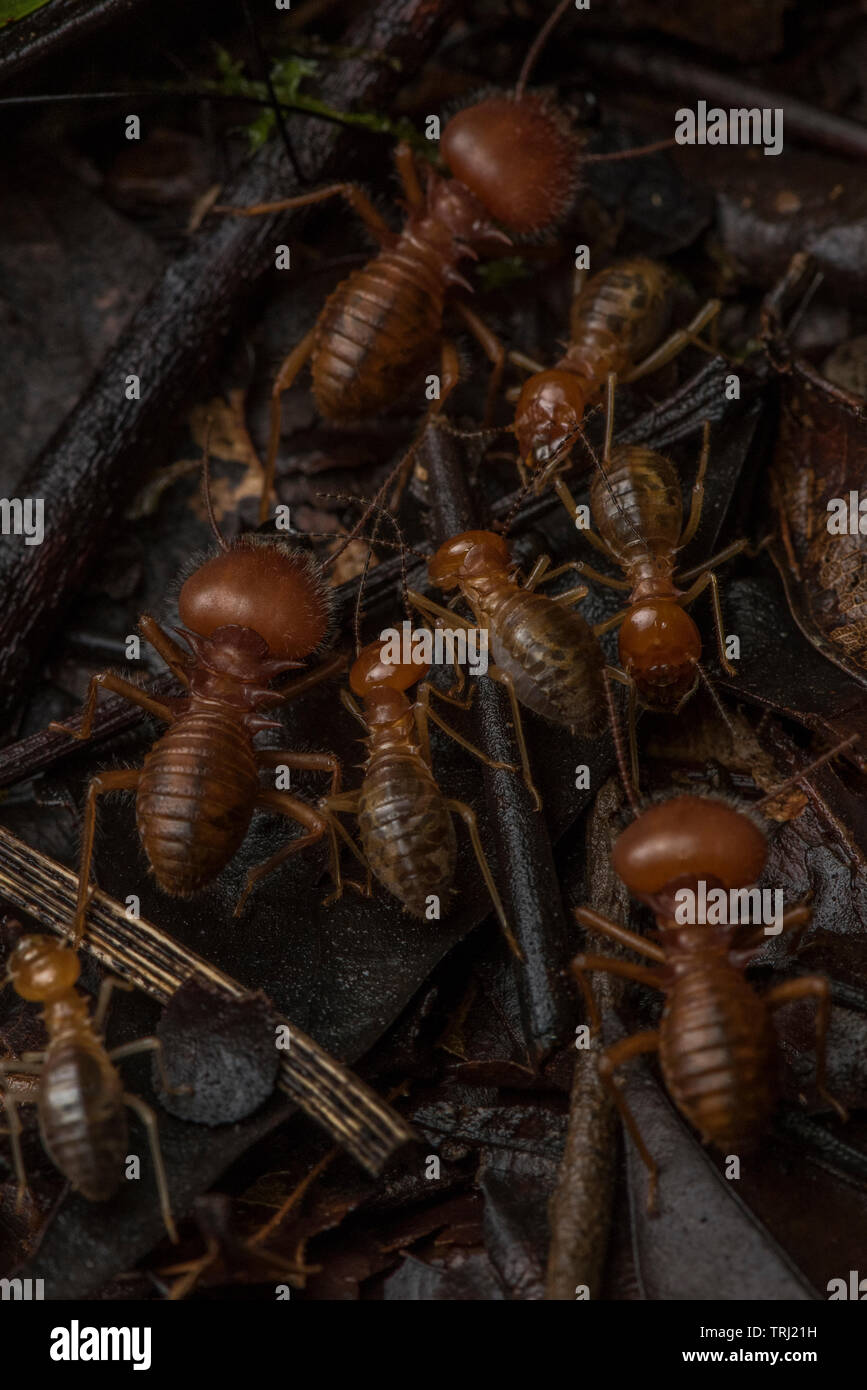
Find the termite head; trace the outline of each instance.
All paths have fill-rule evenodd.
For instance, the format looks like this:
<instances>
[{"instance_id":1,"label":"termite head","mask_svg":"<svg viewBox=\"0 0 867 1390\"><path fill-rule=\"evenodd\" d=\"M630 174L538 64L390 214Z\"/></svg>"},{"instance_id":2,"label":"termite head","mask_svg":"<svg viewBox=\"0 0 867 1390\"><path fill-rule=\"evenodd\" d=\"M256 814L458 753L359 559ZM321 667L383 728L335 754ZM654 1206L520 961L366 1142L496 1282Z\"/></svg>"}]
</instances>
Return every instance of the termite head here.
<instances>
[{"instance_id":1,"label":"termite head","mask_svg":"<svg viewBox=\"0 0 867 1390\"><path fill-rule=\"evenodd\" d=\"M652 599L632 605L620 628L619 635L620 661L625 671L634 681L647 706L664 710L676 706L693 688L697 678L696 668L701 656L701 639L697 627L688 613L674 599Z\"/></svg>"},{"instance_id":2,"label":"termite head","mask_svg":"<svg viewBox=\"0 0 867 1390\"><path fill-rule=\"evenodd\" d=\"M764 832L751 817L720 799L683 794L651 805L625 829L614 844L611 861L613 868L632 894L652 908L660 926L674 926L675 894L682 888L696 889L698 881L727 890L748 887L757 882L767 861L767 842Z\"/></svg>"},{"instance_id":3,"label":"termite head","mask_svg":"<svg viewBox=\"0 0 867 1390\"><path fill-rule=\"evenodd\" d=\"M393 724L408 712L410 705L405 692L430 672L429 664L422 662L391 662L383 657L383 642L379 640L370 644L361 651L350 671L350 686L353 693L364 699L367 719L371 726Z\"/></svg>"},{"instance_id":4,"label":"termite head","mask_svg":"<svg viewBox=\"0 0 867 1390\"><path fill-rule=\"evenodd\" d=\"M524 93L519 97L494 94L458 112L446 123L441 140L442 155L454 177L477 197L492 218L517 234L532 236L557 223L569 209L577 183L580 143L564 113L538 93Z\"/></svg>"},{"instance_id":5,"label":"termite head","mask_svg":"<svg viewBox=\"0 0 867 1390\"><path fill-rule=\"evenodd\" d=\"M489 531L469 531L452 538L439 547L429 562L428 572L431 583L437 587L446 590L458 587L465 582L471 583L475 578L490 577L509 570L512 565L510 550L504 537Z\"/></svg>"},{"instance_id":6,"label":"termite head","mask_svg":"<svg viewBox=\"0 0 867 1390\"><path fill-rule=\"evenodd\" d=\"M20 939L8 962L8 977L19 996L26 1000L48 1002L68 992L76 983L80 974L80 962L75 952L48 937L39 935L27 935Z\"/></svg>"},{"instance_id":7,"label":"termite head","mask_svg":"<svg viewBox=\"0 0 867 1390\"><path fill-rule=\"evenodd\" d=\"M244 537L200 566L187 579L181 589L178 606L182 625L201 638L213 638L220 628L243 628L251 630L266 644L266 655L281 661L295 661L312 653L327 637L331 623L331 594L313 557L303 551L263 537Z\"/></svg>"},{"instance_id":8,"label":"termite head","mask_svg":"<svg viewBox=\"0 0 867 1390\"><path fill-rule=\"evenodd\" d=\"M587 405L587 381L575 373L557 369L552 369L533 375L525 381L516 407L514 428L523 462L529 470L541 469L551 463L562 450L567 449L580 427Z\"/></svg>"}]
</instances>

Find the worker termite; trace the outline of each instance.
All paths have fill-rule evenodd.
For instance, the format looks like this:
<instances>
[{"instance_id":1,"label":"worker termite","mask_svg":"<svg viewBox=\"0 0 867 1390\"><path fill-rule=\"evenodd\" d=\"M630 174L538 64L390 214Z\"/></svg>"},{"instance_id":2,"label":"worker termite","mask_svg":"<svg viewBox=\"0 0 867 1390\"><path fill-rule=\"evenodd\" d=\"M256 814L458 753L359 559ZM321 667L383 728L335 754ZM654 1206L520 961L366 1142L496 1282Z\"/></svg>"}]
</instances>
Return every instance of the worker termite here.
<instances>
[{"instance_id":1,"label":"worker termite","mask_svg":"<svg viewBox=\"0 0 867 1390\"><path fill-rule=\"evenodd\" d=\"M612 867L635 898L649 906L655 915L657 940L648 940L587 906L576 909L575 916L586 929L622 944L653 964L647 965L581 952L570 965L582 988L592 1029L600 1028L599 1013L585 972L600 970L659 989L666 997L659 1028L633 1034L602 1051L598 1073L614 1100L649 1174L648 1208L654 1209L658 1169L613 1075L622 1064L643 1053L658 1052L664 1082L677 1108L709 1144L728 1154L740 1154L755 1144L766 1128L776 1103L776 1041L771 1018L774 1009L792 1000L816 998L816 1089L844 1120L847 1114L825 1088L825 1047L830 1005L829 980L819 976L804 976L775 985L763 997L749 984L744 973L767 940L764 926L681 924L676 912L682 890L746 890L758 881L767 860L767 834L754 811L855 742L851 737L750 809L710 796L680 795L647 806L619 836L612 851ZM776 934L804 928L810 920L810 908L802 904L785 911Z\"/></svg>"},{"instance_id":2,"label":"worker termite","mask_svg":"<svg viewBox=\"0 0 867 1390\"><path fill-rule=\"evenodd\" d=\"M44 1053L27 1053L19 1060L0 1061L0 1074L13 1073L35 1076L37 1085L32 1096L13 1095L3 1086L0 1093L9 1122L9 1134L19 1191L19 1206L28 1187L20 1144L21 1125L16 1108L22 1104L36 1104L42 1141L48 1156L74 1189L92 1202L111 1199L120 1185L128 1152L128 1132L124 1107L132 1108L146 1127L164 1224L171 1241L177 1241L154 1111L139 1098L125 1091L115 1063L143 1051L153 1051L164 1089L171 1092L163 1067L159 1038L143 1038L106 1052L101 1035L112 988L121 983L111 978L104 979L93 1018L89 1016L87 1002L75 989L81 967L76 952L43 935L26 935L19 940L7 965L7 980L23 1000L41 1003L49 1042Z\"/></svg>"},{"instance_id":3,"label":"worker termite","mask_svg":"<svg viewBox=\"0 0 867 1390\"><path fill-rule=\"evenodd\" d=\"M609 678L622 679L622 673L606 666L604 654L592 627L571 606L587 594L586 587L573 589L552 598L534 592L537 586L577 567L571 562L550 570L547 557L539 558L523 585L517 581L515 564L504 536L488 531L468 531L442 544L428 563L429 581L440 590L459 590L474 614L476 627L486 634L494 664L488 667L487 675L504 685L508 693L526 783L540 809L541 801L532 780L519 705L590 739L602 733L613 704ZM469 630L473 625L423 595L411 591L411 603L437 622L459 623Z\"/></svg>"},{"instance_id":4,"label":"worker termite","mask_svg":"<svg viewBox=\"0 0 867 1390\"><path fill-rule=\"evenodd\" d=\"M727 656L718 585L713 569L746 549L747 540L735 541L706 562L677 576L681 588L675 584L676 556L693 538L700 522L710 442L706 426L689 515L684 526L680 481L670 460L644 445L612 445L614 375L608 379L605 443L602 459L591 482L590 509L599 534L583 527L579 532L627 576L623 580L601 573L582 562L575 562L576 572L597 583L628 594L629 605L595 628L597 636L618 627L621 677L629 688L629 729L634 782L638 783L635 735L635 699L651 710L678 712L702 678L714 693L700 663L702 644L698 628L685 609L709 586L720 663L729 675L737 674ZM558 477L555 487L573 521L579 518L578 508L564 480Z\"/></svg>"},{"instance_id":5,"label":"worker termite","mask_svg":"<svg viewBox=\"0 0 867 1390\"><path fill-rule=\"evenodd\" d=\"M180 697L155 698L123 678L106 671L91 678L80 729L51 725L85 741L90 735L99 689L117 693L170 725L147 754L142 768L104 772L91 779L85 809L77 902L73 930L76 943L84 931L98 797L117 791L136 791L136 826L156 881L165 892L182 898L194 895L217 876L241 846L256 808L277 812L300 824L304 832L250 872L235 911L237 916L254 884L289 856L317 842L328 832L328 819L308 803L284 790L262 788L258 771L275 767L330 772L332 793L340 790L340 763L332 752L309 753L255 748L253 738L260 730L283 727L262 713L263 707L282 704L342 669L346 659L337 653L282 689L272 690L269 683L280 673L298 667L325 642L331 627L332 600L322 570L307 552L281 539L254 534L225 543L211 512L206 467L205 488L212 525L222 551L198 566L184 582L177 601L186 651L147 613L138 627L188 692Z\"/></svg>"},{"instance_id":6,"label":"worker termite","mask_svg":"<svg viewBox=\"0 0 867 1390\"><path fill-rule=\"evenodd\" d=\"M672 144L670 140L608 156L582 156L582 142L563 113L542 96L524 89L543 42L570 3L564 0L548 19L528 54L513 94L488 96L455 114L444 126L440 149L449 177L426 166L423 186L414 153L406 141L397 145L394 156L408 214L402 231L395 233L358 186L344 182L302 195L243 208L218 205L213 212L249 216L292 210L342 196L381 246L377 256L338 285L324 305L316 324L285 359L274 381L261 519L266 520L280 436L282 396L309 361L316 409L328 421L343 423L376 414L406 391L440 345L441 355L440 395L431 408L439 411L459 378L459 359L454 345L442 334L447 299L493 363L488 395L489 411L498 392L506 350L480 317L452 295L458 289L473 290L457 269L461 262L511 246L513 236L533 236L552 227L566 214L576 192L581 162L638 155Z\"/></svg>"},{"instance_id":7,"label":"worker termite","mask_svg":"<svg viewBox=\"0 0 867 1390\"><path fill-rule=\"evenodd\" d=\"M357 817L364 863L377 879L413 915L424 921L432 894L445 906L453 895L457 846L452 814L460 816L467 828L475 856L505 936L516 955L521 954L510 927L480 839L475 814L470 806L444 796L432 769L428 721L432 721L477 758L499 769L510 765L493 762L430 709L429 666L412 662L394 664L383 659L381 641L374 641L360 652L350 671L350 690L364 702L363 714L347 691L341 692L344 704L365 729L368 755L360 789L326 798L320 805L330 813L349 812ZM338 895L342 890L336 852L334 876ZM463 705L459 698L437 690L438 697ZM406 693L419 682L416 699L411 702Z\"/></svg>"},{"instance_id":8,"label":"worker termite","mask_svg":"<svg viewBox=\"0 0 867 1390\"><path fill-rule=\"evenodd\" d=\"M574 299L571 308L569 342L565 353L552 368L544 369L522 354L509 354L515 362L535 369L520 389L513 426L524 466L534 474L534 489L541 490L554 472L560 471L571 462L571 451L587 409L601 401L610 374L629 383L658 370L690 343L712 351L698 336L719 311L720 301L709 300L684 328L669 333L674 308L676 280L666 267L644 256L616 262L588 280Z\"/></svg>"}]
</instances>

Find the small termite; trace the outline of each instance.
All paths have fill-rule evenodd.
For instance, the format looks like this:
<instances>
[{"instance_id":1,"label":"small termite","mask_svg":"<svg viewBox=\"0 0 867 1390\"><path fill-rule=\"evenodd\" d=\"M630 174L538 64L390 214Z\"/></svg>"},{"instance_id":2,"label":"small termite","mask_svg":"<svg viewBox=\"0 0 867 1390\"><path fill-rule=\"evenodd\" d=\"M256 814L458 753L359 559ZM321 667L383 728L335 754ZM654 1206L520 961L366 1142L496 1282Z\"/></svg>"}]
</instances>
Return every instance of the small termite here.
<instances>
[{"instance_id":1,"label":"small termite","mask_svg":"<svg viewBox=\"0 0 867 1390\"><path fill-rule=\"evenodd\" d=\"M381 641L372 642L360 652L350 671L350 691L363 701L363 713L348 692L342 691L343 702L365 730L368 755L360 789L327 798L320 804L331 813L346 812L357 816L364 863L377 879L412 915L425 921L431 894L445 907L453 896L457 845L452 815L460 816L467 828L475 856L501 926L514 954L521 955L507 918L480 839L476 817L471 806L443 795L432 769L428 721L432 721L471 754L492 767L514 770L511 765L495 762L449 726L430 706L431 685L425 680L430 668L424 663L392 663L383 659ZM447 692L435 691L439 697L466 709L466 702ZM416 700L411 702L406 693L419 682ZM342 889L338 864L334 871L338 896Z\"/></svg>"},{"instance_id":2,"label":"small termite","mask_svg":"<svg viewBox=\"0 0 867 1390\"><path fill-rule=\"evenodd\" d=\"M698 885L727 891L748 889L758 881L767 860L767 834L755 811L856 741L851 737L750 809L711 796L679 795L644 808L615 841L611 866L634 897L651 907L656 919L656 940L648 940L587 906L574 913L583 927L633 950L652 965L581 952L570 964L584 994L591 1028L600 1029L599 1012L585 972L599 970L659 989L666 998L659 1028L634 1034L605 1049L599 1057L599 1075L615 1102L649 1174L648 1209L654 1210L658 1170L614 1075L619 1066L640 1055L658 1051L664 1084L680 1112L699 1132L704 1142L727 1154L740 1154L756 1146L776 1106L778 1046L771 1015L778 1006L800 999L816 998L816 1089L844 1120L847 1112L825 1089L826 1041L830 1009L830 986L826 977L805 976L779 984L760 996L745 977L746 968L768 941L764 926L679 924L676 915L679 891L686 889L698 894ZM784 912L777 934L805 928L812 913L803 903Z\"/></svg>"},{"instance_id":3,"label":"small termite","mask_svg":"<svg viewBox=\"0 0 867 1390\"><path fill-rule=\"evenodd\" d=\"M148 614L142 616L138 628L189 693L159 699L108 671L91 678L80 729L50 725L83 741L89 738L100 688L120 695L170 725L147 754L142 768L104 772L91 779L85 808L77 903L73 931L76 944L84 932L98 798L109 793L136 791L136 825L155 879L166 894L190 897L216 878L240 847L256 809L285 814L305 831L250 872L235 911L237 916L254 885L288 857L318 842L329 831L327 818L313 806L286 791L260 786L259 771L279 767L330 773L332 794L340 791L341 765L334 753L257 749L252 741L260 730L283 727L261 711L295 697L343 668L346 658L335 654L281 690L270 689L270 681L280 673L298 667L325 642L331 628L332 596L321 569L310 554L280 538L253 534L227 544L215 525L205 470L205 496L221 552L198 566L182 585L178 605L186 651Z\"/></svg>"},{"instance_id":4,"label":"small termite","mask_svg":"<svg viewBox=\"0 0 867 1390\"><path fill-rule=\"evenodd\" d=\"M406 210L403 230L394 232L359 187L345 182L289 198L244 208L219 206L213 212L251 217L296 209L342 196L381 247L376 256L338 285L324 305L316 324L283 361L272 387L270 431L261 519L266 520L280 438L282 397L309 361L315 405L323 420L344 423L374 415L404 395L439 347L441 358L439 396L430 409L438 413L460 378L457 347L443 335L445 310L450 304L493 364L488 391L488 416L498 393L506 355L503 345L482 319L454 294L473 289L457 268L464 262L511 247L513 237L536 236L560 223L575 197L582 163L641 155L672 144L671 139L609 156L582 156L582 138L572 129L565 114L543 95L525 90L531 69L553 26L571 5L563 0L546 22L528 54L514 93L488 96L450 117L443 130L439 148L450 177L425 164L422 180L416 157L406 141L396 145L395 160Z\"/></svg>"},{"instance_id":5,"label":"small termite","mask_svg":"<svg viewBox=\"0 0 867 1390\"><path fill-rule=\"evenodd\" d=\"M705 429L688 519L684 525L681 487L677 472L669 459L643 445L612 445L614 376L608 382L604 454L590 486L590 507L599 535L584 527L578 532L626 575L622 581L577 561L575 572L597 583L628 594L628 605L594 629L597 636L618 627L620 677L629 690L629 729L634 783L638 781L635 730L636 701L651 710L676 713L694 692L701 677L714 693L701 665L701 634L686 608L709 587L720 663L730 677L737 673L726 654L726 641L715 567L733 558L749 545L746 539L734 542L699 566L676 575L676 556L691 542L700 522L710 447L709 428ZM579 518L579 510L564 480L558 477L555 487L573 521Z\"/></svg>"},{"instance_id":6,"label":"small termite","mask_svg":"<svg viewBox=\"0 0 867 1390\"><path fill-rule=\"evenodd\" d=\"M659 369L690 344L712 351L698 336L719 311L720 300L709 300L685 327L669 333L674 307L676 280L663 264L641 256L616 262L588 280L573 300L570 318L570 338L565 354L547 370L521 353L510 353L511 360L535 372L524 382L516 405L514 427L523 466L534 475L534 490L542 490L554 472L561 471L572 462L572 448L587 410L602 400L610 374L630 383Z\"/></svg>"},{"instance_id":7,"label":"small termite","mask_svg":"<svg viewBox=\"0 0 867 1390\"><path fill-rule=\"evenodd\" d=\"M550 570L548 557L539 557L525 583L520 584L507 541L502 535L482 530L463 533L442 544L428 563L429 582L443 590L459 590L474 614L475 624L487 642L494 664L488 666L487 675L502 684L508 692L525 781L540 809L541 800L532 780L520 712L520 705L589 739L604 731L611 707L610 676L620 680L622 674L606 666L604 654L593 630L572 605L587 595L586 587L575 588L553 598L534 592L537 586L577 567L572 562ZM473 624L415 591L409 595L414 606L437 622L472 629Z\"/></svg>"},{"instance_id":8,"label":"small termite","mask_svg":"<svg viewBox=\"0 0 867 1390\"><path fill-rule=\"evenodd\" d=\"M87 1001L74 989L81 970L77 952L43 935L26 935L19 940L8 962L7 980L23 1000L41 1003L49 1042L44 1053L27 1053L19 1060L0 1061L0 1075L16 1073L36 1077L33 1095L12 1094L4 1087L0 1091L9 1122L9 1134L18 1185L19 1207L28 1189L20 1142L21 1125L16 1108L23 1104L36 1104L42 1142L51 1160L73 1188L91 1202L110 1200L120 1186L129 1149L125 1106L135 1111L146 1128L164 1225L171 1240L177 1242L155 1113L141 1099L125 1091L116 1062L145 1051L153 1051L164 1090L173 1091L164 1072L160 1041L155 1037L143 1038L106 1052L101 1035L112 988L130 986L111 978L104 979L93 1018L89 1017Z\"/></svg>"}]
</instances>

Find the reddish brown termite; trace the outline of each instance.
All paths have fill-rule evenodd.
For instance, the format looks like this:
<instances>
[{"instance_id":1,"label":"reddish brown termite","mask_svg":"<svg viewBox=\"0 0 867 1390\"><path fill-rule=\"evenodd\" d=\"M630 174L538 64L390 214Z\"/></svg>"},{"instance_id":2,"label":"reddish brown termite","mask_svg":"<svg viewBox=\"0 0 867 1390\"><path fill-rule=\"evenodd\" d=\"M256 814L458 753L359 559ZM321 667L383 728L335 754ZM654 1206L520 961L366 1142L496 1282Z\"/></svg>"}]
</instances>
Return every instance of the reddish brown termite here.
<instances>
[{"instance_id":1,"label":"reddish brown termite","mask_svg":"<svg viewBox=\"0 0 867 1390\"><path fill-rule=\"evenodd\" d=\"M453 896L457 843L452 816L458 814L466 826L475 856L501 926L513 952L521 955L507 918L480 839L475 813L468 804L444 796L432 768L428 721L432 721L470 753L492 767L515 769L492 760L448 725L430 706L430 693L465 708L467 703L452 694L437 690L424 679L431 667L418 661L392 663L383 656L383 641L378 639L361 650L350 671L350 689L363 703L363 713L349 693L342 691L343 703L364 728L368 753L361 788L326 798L320 805L331 813L348 812L357 817L364 863L382 885L414 916L426 921L432 894L444 908ZM339 868L335 861L337 896L342 890ZM411 702L406 693L418 683L417 697ZM355 845L344 835L356 855Z\"/></svg>"},{"instance_id":2,"label":"reddish brown termite","mask_svg":"<svg viewBox=\"0 0 867 1390\"><path fill-rule=\"evenodd\" d=\"M582 952L570 965L583 990L592 1029L600 1028L599 1012L585 972L598 970L643 983L664 993L666 1000L659 1028L634 1034L605 1049L599 1057L599 1074L615 1103L649 1173L648 1207L654 1209L658 1169L613 1075L622 1064L641 1054L658 1052L664 1083L678 1109L707 1142L724 1153L740 1155L758 1142L775 1108L777 1047L771 1013L782 1004L805 998L816 998L816 1089L844 1120L847 1114L825 1088L825 1049L830 1007L829 980L819 976L805 976L776 985L762 996L746 981L745 970L767 941L765 926L683 924L683 889L697 895L721 889L745 903L767 860L767 834L753 808L734 805L714 796L681 795L647 806L619 836L612 851L612 867L635 898L651 907L656 919L656 940L649 940L586 906L575 911L582 926L636 952L652 965ZM810 920L810 908L802 904L786 910L773 934L804 928ZM757 804L759 808L856 741L851 737Z\"/></svg>"},{"instance_id":3,"label":"reddish brown termite","mask_svg":"<svg viewBox=\"0 0 867 1390\"><path fill-rule=\"evenodd\" d=\"M612 448L614 375L608 379L604 454L591 482L590 507L599 535L584 527L579 532L626 575L623 580L604 574L579 561L574 567L576 572L597 583L629 594L628 606L594 628L597 636L618 627L621 678L629 688L629 727L634 782L638 783L635 737L635 701L652 710L677 712L703 677L714 694L701 665L702 644L698 628L686 609L706 588L710 590L720 664L730 676L737 673L727 657L718 583L713 569L747 548L747 540L735 541L703 564L676 575L676 556L693 538L700 522L710 445L709 430L706 426L688 519L684 526L681 487L676 470L668 459L644 445L619 445ZM578 523L581 515L565 481L558 478L554 486L571 517Z\"/></svg>"},{"instance_id":4,"label":"reddish brown termite","mask_svg":"<svg viewBox=\"0 0 867 1390\"><path fill-rule=\"evenodd\" d=\"M548 557L540 557L523 584L518 582L517 569L504 536L488 531L468 531L440 545L428 564L429 581L440 590L458 590L474 613L475 627L483 631L493 662L486 674L506 687L511 704L514 728L526 783L540 809L541 801L531 776L519 705L588 738L600 735L612 708L611 677L622 681L622 673L606 666L604 654L594 631L572 605L587 595L586 587L574 588L553 598L534 592L537 586L577 567L571 562L551 570ZM473 629L473 624L415 591L409 594L412 604L437 623Z\"/></svg>"},{"instance_id":5,"label":"reddish brown termite","mask_svg":"<svg viewBox=\"0 0 867 1390\"><path fill-rule=\"evenodd\" d=\"M125 1107L132 1108L146 1127L164 1224L171 1241L177 1241L154 1111L137 1097L125 1091L115 1063L144 1051L153 1051L164 1089L172 1091L164 1072L160 1041L155 1037L143 1038L106 1052L101 1035L112 988L130 986L109 977L103 981L93 1018L89 1014L86 1000L74 989L81 970L76 952L44 935L25 935L18 942L8 961L7 979L23 1000L41 1003L48 1041L45 1053L27 1053L19 1060L0 1061L0 1075L21 1074L36 1078L32 1095L13 1094L4 1084L0 1092L9 1122L9 1133L17 1179L19 1206L28 1188L20 1143L21 1123L16 1109L23 1104L36 1104L42 1141L48 1156L74 1189L93 1202L111 1199L121 1183L128 1154L128 1132Z\"/></svg>"},{"instance_id":6,"label":"reddish brown termite","mask_svg":"<svg viewBox=\"0 0 867 1390\"><path fill-rule=\"evenodd\" d=\"M269 683L282 672L298 667L322 646L330 631L332 600L322 571L309 553L278 538L251 534L227 544L210 514L221 552L198 566L182 585L178 605L186 651L147 613L138 627L188 692L180 697L155 698L121 677L107 671L91 678L80 729L51 725L81 740L89 738L100 688L117 693L170 725L146 756L142 768L103 772L91 780L85 809L74 938L78 943L84 930L98 798L110 792L135 791L137 826L150 866L161 889L174 896L190 897L214 879L239 849L256 809L279 812L299 824L304 831L250 873L236 908L237 916L254 884L290 856L319 841L329 830L326 816L288 791L260 786L259 770L282 767L331 773L331 793L340 791L340 762L332 752L307 753L255 748L254 737L260 730L283 727L262 712L299 695L343 668L346 658L336 653L282 689L273 690Z\"/></svg>"},{"instance_id":7,"label":"reddish brown termite","mask_svg":"<svg viewBox=\"0 0 867 1390\"><path fill-rule=\"evenodd\" d=\"M588 280L576 295L571 306L569 342L565 354L548 370L523 354L511 352L510 359L534 371L521 387L513 426L524 466L535 474L534 487L540 491L554 473L571 463L571 451L587 409L601 401L611 373L629 383L658 370L690 343L712 351L698 336L719 311L720 301L709 300L685 327L670 333L676 290L676 279L665 266L644 256L616 262Z\"/></svg>"},{"instance_id":8,"label":"reddish brown termite","mask_svg":"<svg viewBox=\"0 0 867 1390\"><path fill-rule=\"evenodd\" d=\"M439 411L459 379L459 358L453 343L442 335L447 299L493 363L488 395L488 413L499 390L506 350L480 317L452 294L458 289L473 292L457 266L512 244L512 238L536 235L559 223L575 197L581 162L637 156L672 144L670 140L608 156L582 156L582 141L563 114L544 96L524 90L530 71L547 36L570 2L565 0L552 13L529 52L513 94L489 96L455 114L444 126L440 149L451 178L426 165L422 181L414 153L406 141L397 145L394 156L407 212L404 228L396 234L357 185L341 183L298 196L243 208L217 206L214 212L252 216L296 209L342 196L382 248L373 259L338 285L325 304L313 329L299 342L281 365L272 389L271 418L261 518L267 517L281 430L281 398L309 360L316 408L324 419L339 423L374 415L398 398L416 379L439 345L441 354L440 395L431 408Z\"/></svg>"}]
</instances>

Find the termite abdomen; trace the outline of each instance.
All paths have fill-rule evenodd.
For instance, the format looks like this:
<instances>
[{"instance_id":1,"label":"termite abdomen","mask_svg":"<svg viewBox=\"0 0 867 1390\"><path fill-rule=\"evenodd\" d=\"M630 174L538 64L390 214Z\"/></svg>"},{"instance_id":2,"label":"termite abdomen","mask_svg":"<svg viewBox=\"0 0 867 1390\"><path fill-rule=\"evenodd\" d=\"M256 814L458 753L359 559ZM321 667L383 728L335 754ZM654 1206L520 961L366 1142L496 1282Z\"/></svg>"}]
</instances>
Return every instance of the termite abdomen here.
<instances>
[{"instance_id":1,"label":"termite abdomen","mask_svg":"<svg viewBox=\"0 0 867 1390\"><path fill-rule=\"evenodd\" d=\"M87 1039L65 1039L49 1049L42 1069L38 1111L41 1136L47 1153L75 1190L91 1201L106 1200L113 1196L122 1179L124 1160L128 1151L128 1129L120 1077L99 1046L87 1046Z\"/></svg>"},{"instance_id":2,"label":"termite abdomen","mask_svg":"<svg viewBox=\"0 0 867 1390\"><path fill-rule=\"evenodd\" d=\"M601 537L624 564L649 552L655 557L672 560L683 528L683 508L680 482L676 470L669 460L646 446L631 445L614 447L604 476L599 472L594 473L590 491L591 507Z\"/></svg>"},{"instance_id":3,"label":"termite abdomen","mask_svg":"<svg viewBox=\"0 0 867 1390\"><path fill-rule=\"evenodd\" d=\"M498 606L488 609L491 652L497 665L511 677L517 696L521 703L541 716L574 729L583 736L597 736L604 729L607 719L602 671L604 664L598 642L589 626L579 613L545 597L513 587L510 592Z\"/></svg>"},{"instance_id":4,"label":"termite abdomen","mask_svg":"<svg viewBox=\"0 0 867 1390\"><path fill-rule=\"evenodd\" d=\"M389 754L375 761L368 770L360 795L358 813L362 846L371 869L380 883L416 917L425 918L428 897L437 895L443 911L451 897L457 850L456 837L451 814L437 785L420 758Z\"/></svg>"}]
</instances>

